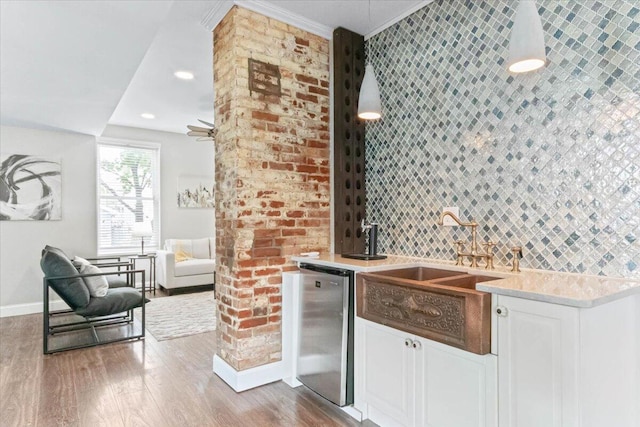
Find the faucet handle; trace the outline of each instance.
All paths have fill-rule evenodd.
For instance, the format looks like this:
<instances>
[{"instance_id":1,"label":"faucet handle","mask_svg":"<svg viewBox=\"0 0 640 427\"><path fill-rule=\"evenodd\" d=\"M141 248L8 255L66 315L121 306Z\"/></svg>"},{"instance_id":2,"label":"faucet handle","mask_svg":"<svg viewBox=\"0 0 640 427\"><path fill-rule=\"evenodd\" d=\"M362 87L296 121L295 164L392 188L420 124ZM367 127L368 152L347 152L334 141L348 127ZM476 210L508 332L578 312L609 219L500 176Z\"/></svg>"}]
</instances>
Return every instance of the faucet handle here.
<instances>
[{"instance_id":1,"label":"faucet handle","mask_svg":"<svg viewBox=\"0 0 640 427\"><path fill-rule=\"evenodd\" d=\"M495 243L490 240L482 243L482 246L486 247L486 253L488 254L492 254L493 250L493 249L496 245Z\"/></svg>"},{"instance_id":2,"label":"faucet handle","mask_svg":"<svg viewBox=\"0 0 640 427\"><path fill-rule=\"evenodd\" d=\"M456 245L456 252L457 254L456 265L464 266L463 260L463 256L462 254L464 250L464 246L465 242L461 240L457 240L454 242Z\"/></svg>"},{"instance_id":3,"label":"faucet handle","mask_svg":"<svg viewBox=\"0 0 640 427\"><path fill-rule=\"evenodd\" d=\"M486 263L485 269L489 269L492 270L494 269L493 260L494 255L493 252L493 248L495 247L495 243L490 240L482 243L482 246L486 247L485 255Z\"/></svg>"},{"instance_id":4,"label":"faucet handle","mask_svg":"<svg viewBox=\"0 0 640 427\"><path fill-rule=\"evenodd\" d=\"M511 248L512 254L512 267L511 271L514 272L520 272L520 267L519 263L520 257L521 259L523 255L522 252L522 247L518 246L516 246Z\"/></svg>"}]
</instances>

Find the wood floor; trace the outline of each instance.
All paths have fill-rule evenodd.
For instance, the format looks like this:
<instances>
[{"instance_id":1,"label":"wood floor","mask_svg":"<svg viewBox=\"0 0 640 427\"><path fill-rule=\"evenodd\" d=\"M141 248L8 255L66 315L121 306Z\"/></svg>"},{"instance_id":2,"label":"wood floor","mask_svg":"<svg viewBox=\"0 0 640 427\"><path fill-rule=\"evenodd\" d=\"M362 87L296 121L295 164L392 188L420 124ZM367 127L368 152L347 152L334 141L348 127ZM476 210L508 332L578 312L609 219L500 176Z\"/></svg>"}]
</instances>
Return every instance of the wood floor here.
<instances>
[{"instance_id":1,"label":"wood floor","mask_svg":"<svg viewBox=\"0 0 640 427\"><path fill-rule=\"evenodd\" d=\"M304 387L293 389L281 381L237 394L212 372L212 358L215 352L215 332L158 342L150 334L142 341L120 343L44 356L42 352L41 314L0 318L0 426L150 426L154 427L169 426L375 426L369 422L360 423Z\"/></svg>"}]
</instances>

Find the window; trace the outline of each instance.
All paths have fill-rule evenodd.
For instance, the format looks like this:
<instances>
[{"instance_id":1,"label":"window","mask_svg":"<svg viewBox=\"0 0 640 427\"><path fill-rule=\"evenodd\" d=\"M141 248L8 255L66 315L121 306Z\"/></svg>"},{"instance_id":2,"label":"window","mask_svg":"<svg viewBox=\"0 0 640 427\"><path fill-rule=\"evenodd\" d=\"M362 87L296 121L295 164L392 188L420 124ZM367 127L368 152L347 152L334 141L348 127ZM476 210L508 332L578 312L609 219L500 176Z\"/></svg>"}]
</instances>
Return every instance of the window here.
<instances>
[{"instance_id":1,"label":"window","mask_svg":"<svg viewBox=\"0 0 640 427\"><path fill-rule=\"evenodd\" d=\"M144 239L145 252L157 249L160 235L159 196L160 192L159 167L159 146L150 144L126 145L114 142L99 142L98 147L97 166L98 176L98 254L129 253L139 253L141 248L141 239ZM133 229L151 229L148 237L133 236Z\"/></svg>"}]
</instances>

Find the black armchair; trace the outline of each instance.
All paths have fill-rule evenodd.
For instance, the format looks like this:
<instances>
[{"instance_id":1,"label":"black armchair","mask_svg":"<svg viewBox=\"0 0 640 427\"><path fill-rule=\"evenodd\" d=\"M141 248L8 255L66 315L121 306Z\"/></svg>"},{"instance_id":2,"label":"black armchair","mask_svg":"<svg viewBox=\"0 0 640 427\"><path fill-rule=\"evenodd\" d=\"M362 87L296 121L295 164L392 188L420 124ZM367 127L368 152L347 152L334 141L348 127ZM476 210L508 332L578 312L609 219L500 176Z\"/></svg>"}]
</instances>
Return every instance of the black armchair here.
<instances>
[{"instance_id":1,"label":"black armchair","mask_svg":"<svg viewBox=\"0 0 640 427\"><path fill-rule=\"evenodd\" d=\"M89 274L80 274L70 259L59 249L47 246L42 252L41 267L44 273L43 284L43 353L48 354L68 350L128 340L142 339L145 335L145 301L144 289L140 290L135 289L136 274L145 282L145 270L133 270L131 264L110 258L93 259L100 268L106 268L112 270ZM104 296L92 296L84 280L101 276L105 278L109 286ZM50 307L49 292L51 288L71 309L52 311ZM140 321L135 319L133 310L139 307L141 311Z\"/></svg>"}]
</instances>

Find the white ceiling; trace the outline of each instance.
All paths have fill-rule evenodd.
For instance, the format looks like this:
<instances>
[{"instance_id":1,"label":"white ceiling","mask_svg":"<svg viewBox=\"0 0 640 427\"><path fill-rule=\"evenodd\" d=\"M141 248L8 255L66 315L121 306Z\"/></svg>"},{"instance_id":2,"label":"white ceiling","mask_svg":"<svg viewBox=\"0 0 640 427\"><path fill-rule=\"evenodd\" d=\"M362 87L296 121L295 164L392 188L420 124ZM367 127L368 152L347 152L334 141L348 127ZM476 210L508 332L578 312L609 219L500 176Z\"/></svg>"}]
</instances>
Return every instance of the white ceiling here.
<instances>
[{"instance_id":1,"label":"white ceiling","mask_svg":"<svg viewBox=\"0 0 640 427\"><path fill-rule=\"evenodd\" d=\"M162 1L125 2L121 1L104 2L58 1L0 1L0 115L2 124L66 130L96 135L100 134L123 95L170 8L170 3Z\"/></svg>"},{"instance_id":2,"label":"white ceiling","mask_svg":"<svg viewBox=\"0 0 640 427\"><path fill-rule=\"evenodd\" d=\"M213 34L200 24L201 19L212 7L212 1L174 1L168 16L154 39L108 123L112 124L182 133L187 131L186 124L199 124L197 119L213 122ZM172 74L179 70L188 70L194 74L194 79L187 81L178 79ZM156 118L151 120L140 117L143 112L153 113Z\"/></svg>"},{"instance_id":3,"label":"white ceiling","mask_svg":"<svg viewBox=\"0 0 640 427\"><path fill-rule=\"evenodd\" d=\"M0 2L0 122L4 125L63 130L100 136L107 124L114 124L181 133L186 132L186 124L197 124L197 119L213 120L212 34L210 30L234 3L286 21L329 38L332 29L340 26L362 34L371 34L427 4L430 0L265 0L152 1L148 0L72 1L4 1ZM190 81L179 80L172 75L177 69L194 72L195 78ZM139 117L144 112L155 114L153 121Z\"/></svg>"}]
</instances>

